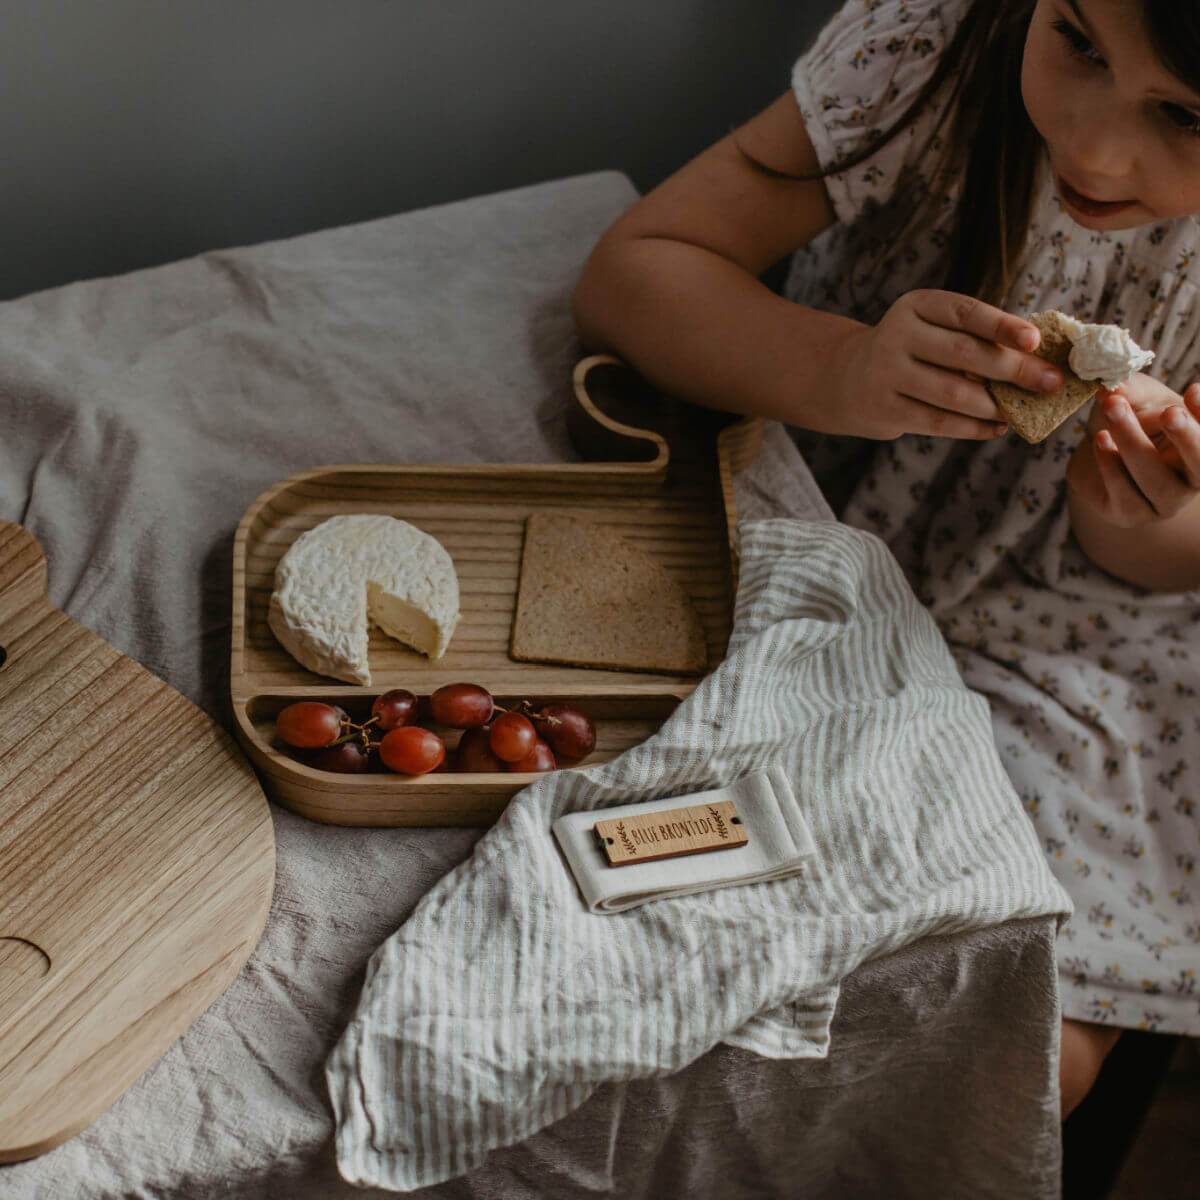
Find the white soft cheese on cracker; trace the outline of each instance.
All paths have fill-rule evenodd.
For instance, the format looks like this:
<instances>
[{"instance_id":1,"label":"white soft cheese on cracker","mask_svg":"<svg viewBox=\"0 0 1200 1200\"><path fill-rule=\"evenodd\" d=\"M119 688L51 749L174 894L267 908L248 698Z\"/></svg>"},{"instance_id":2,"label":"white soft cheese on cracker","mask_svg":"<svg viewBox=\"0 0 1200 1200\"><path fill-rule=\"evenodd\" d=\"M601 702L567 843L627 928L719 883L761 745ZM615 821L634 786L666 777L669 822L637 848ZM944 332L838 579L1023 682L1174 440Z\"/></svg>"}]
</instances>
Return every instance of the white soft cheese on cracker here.
<instances>
[{"instance_id":1,"label":"white soft cheese on cracker","mask_svg":"<svg viewBox=\"0 0 1200 1200\"><path fill-rule=\"evenodd\" d=\"M1099 380L1106 388L1114 388L1151 363L1155 356L1154 352L1142 349L1134 340L1128 330L1113 324L1093 324L1080 321L1065 314L1060 314L1060 323L1072 345L1069 356L1069 367L1083 380Z\"/></svg>"},{"instance_id":2,"label":"white soft cheese on cracker","mask_svg":"<svg viewBox=\"0 0 1200 1200\"><path fill-rule=\"evenodd\" d=\"M270 628L287 651L311 671L365 686L372 684L367 653L369 622L373 620L385 633L429 657L443 656L459 619L459 587L452 560L439 541L406 522L386 515L351 514L333 517L300 536L278 563L268 617Z\"/></svg>"}]
</instances>

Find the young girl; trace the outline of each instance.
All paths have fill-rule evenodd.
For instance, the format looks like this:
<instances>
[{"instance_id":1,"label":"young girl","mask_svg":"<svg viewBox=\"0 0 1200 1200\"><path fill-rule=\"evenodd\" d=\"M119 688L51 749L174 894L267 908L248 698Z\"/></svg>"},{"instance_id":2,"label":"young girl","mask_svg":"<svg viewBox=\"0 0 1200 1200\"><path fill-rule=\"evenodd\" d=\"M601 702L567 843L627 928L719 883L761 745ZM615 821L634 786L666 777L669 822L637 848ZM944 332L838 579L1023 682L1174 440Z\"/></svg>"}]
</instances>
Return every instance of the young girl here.
<instances>
[{"instance_id":1,"label":"young girl","mask_svg":"<svg viewBox=\"0 0 1200 1200\"><path fill-rule=\"evenodd\" d=\"M800 443L843 520L884 537L944 631L968 684L990 698L1000 752L1077 911L1060 938L1063 1017L1061 1081L1064 1117L1086 1093L1122 1027L1200 1035L1200 876L1200 781L1195 764L1200 583L1200 386L1190 386L1200 358L1200 5L1166 0L849 0L795 67L792 91L678 172L614 224L594 251L574 299L584 341L619 354L668 391L714 407L778 419L806 431ZM983 379L1052 391L1061 378L1033 353L1039 333L1017 314L1049 309L1124 326L1157 355L1148 375L1137 375L1034 447L1008 436ZM758 277L787 254L793 257L786 299L773 294Z\"/></svg>"}]
</instances>

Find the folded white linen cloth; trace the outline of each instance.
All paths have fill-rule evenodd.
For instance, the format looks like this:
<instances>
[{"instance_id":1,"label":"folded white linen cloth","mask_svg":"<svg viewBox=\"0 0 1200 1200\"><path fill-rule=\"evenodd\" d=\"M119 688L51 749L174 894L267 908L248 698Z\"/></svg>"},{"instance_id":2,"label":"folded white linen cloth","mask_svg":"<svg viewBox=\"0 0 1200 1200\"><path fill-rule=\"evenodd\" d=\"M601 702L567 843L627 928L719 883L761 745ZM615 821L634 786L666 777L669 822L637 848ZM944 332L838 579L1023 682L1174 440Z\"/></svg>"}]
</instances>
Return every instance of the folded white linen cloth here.
<instances>
[{"instance_id":1,"label":"folded white linen cloth","mask_svg":"<svg viewBox=\"0 0 1200 1200\"><path fill-rule=\"evenodd\" d=\"M783 879L799 872L816 847L786 772L777 766L742 778L728 786L690 795L606 809L566 813L553 823L553 831L588 908L595 913L619 913L652 900L682 896L735 885ZM714 805L733 802L749 841L737 849L611 867L597 845L594 829L598 818L633 817L645 813L668 813L684 805Z\"/></svg>"},{"instance_id":2,"label":"folded white linen cloth","mask_svg":"<svg viewBox=\"0 0 1200 1200\"><path fill-rule=\"evenodd\" d=\"M517 795L468 860L442 879L371 959L356 1014L327 1062L339 1170L349 1182L406 1191L460 1175L482 1165L490 1149L519 1142L579 1106L600 1084L674 1072L722 1041L772 1057L824 1056L840 980L862 963L932 934L975 929L1020 917L1068 913L1070 902L1051 874L996 752L987 703L964 687L945 643L881 540L833 523L771 520L742 526L740 587L727 658L647 741L603 765L547 775ZM791 783L817 848L800 873L786 879L664 899L622 913L598 915L582 904L550 830L558 816L715 788L767 767L779 767Z\"/></svg>"}]
</instances>

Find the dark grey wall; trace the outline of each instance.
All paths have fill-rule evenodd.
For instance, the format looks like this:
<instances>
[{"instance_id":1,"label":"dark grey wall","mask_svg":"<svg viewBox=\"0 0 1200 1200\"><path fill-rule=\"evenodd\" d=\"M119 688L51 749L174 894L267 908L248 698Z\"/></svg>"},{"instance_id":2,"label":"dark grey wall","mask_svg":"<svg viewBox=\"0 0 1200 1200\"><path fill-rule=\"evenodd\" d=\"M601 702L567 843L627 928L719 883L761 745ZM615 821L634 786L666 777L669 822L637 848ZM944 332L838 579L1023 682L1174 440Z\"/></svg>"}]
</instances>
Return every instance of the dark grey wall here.
<instances>
[{"instance_id":1,"label":"dark grey wall","mask_svg":"<svg viewBox=\"0 0 1200 1200\"><path fill-rule=\"evenodd\" d=\"M643 190L786 87L790 63L834 0L389 0L4 0L0 60L0 296L9 297L58 283L162 262L218 246L256 242L543 179L607 167L623 168Z\"/></svg>"}]
</instances>

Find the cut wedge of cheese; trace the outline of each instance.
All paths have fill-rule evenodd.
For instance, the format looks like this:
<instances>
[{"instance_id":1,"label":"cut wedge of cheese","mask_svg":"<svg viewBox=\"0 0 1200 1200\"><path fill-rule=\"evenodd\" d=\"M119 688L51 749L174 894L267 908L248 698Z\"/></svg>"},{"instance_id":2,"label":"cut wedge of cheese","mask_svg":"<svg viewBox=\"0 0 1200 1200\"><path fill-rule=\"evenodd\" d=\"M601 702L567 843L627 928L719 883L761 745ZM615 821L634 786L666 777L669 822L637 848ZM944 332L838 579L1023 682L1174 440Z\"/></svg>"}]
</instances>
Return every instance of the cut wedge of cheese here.
<instances>
[{"instance_id":1,"label":"cut wedge of cheese","mask_svg":"<svg viewBox=\"0 0 1200 1200\"><path fill-rule=\"evenodd\" d=\"M368 625L373 620L386 634L433 659L443 656L459 619L459 588L452 560L439 541L408 523L386 515L351 514L333 517L300 536L277 565L268 618L269 627L286 650L311 671L365 686L372 684L368 660Z\"/></svg>"}]
</instances>

